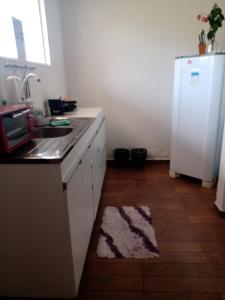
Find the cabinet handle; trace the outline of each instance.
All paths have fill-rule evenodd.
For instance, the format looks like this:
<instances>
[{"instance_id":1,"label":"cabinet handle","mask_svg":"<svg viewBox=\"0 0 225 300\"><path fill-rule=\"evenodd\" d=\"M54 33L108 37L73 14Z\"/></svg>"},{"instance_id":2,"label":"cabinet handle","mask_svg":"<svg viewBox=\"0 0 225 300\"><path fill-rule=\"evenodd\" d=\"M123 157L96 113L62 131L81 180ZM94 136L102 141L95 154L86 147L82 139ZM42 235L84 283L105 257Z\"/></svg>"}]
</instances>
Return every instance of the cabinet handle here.
<instances>
[{"instance_id":1,"label":"cabinet handle","mask_svg":"<svg viewBox=\"0 0 225 300\"><path fill-rule=\"evenodd\" d=\"M18 113L15 113L11 115L10 116L9 114L10 118L15 119L21 116L30 112L30 109L26 109L28 110L24 110Z\"/></svg>"}]
</instances>

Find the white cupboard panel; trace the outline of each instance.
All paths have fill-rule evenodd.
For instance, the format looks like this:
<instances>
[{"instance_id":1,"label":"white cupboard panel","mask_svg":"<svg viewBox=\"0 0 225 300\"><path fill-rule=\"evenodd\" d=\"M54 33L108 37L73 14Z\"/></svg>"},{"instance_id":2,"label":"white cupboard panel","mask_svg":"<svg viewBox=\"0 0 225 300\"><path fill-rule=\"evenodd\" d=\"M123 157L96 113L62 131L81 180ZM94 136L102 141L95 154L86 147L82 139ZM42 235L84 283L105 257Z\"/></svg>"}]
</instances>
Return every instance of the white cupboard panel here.
<instances>
[{"instance_id":1,"label":"white cupboard panel","mask_svg":"<svg viewBox=\"0 0 225 300\"><path fill-rule=\"evenodd\" d=\"M78 166L72 175L67 185L67 189L66 193L67 197L68 205L69 223L71 239L72 252L74 268L76 291L78 290L86 255L90 239L93 222L93 207L92 188L91 167L90 169L91 162L91 158L90 151L87 152L83 159Z\"/></svg>"}]
</instances>

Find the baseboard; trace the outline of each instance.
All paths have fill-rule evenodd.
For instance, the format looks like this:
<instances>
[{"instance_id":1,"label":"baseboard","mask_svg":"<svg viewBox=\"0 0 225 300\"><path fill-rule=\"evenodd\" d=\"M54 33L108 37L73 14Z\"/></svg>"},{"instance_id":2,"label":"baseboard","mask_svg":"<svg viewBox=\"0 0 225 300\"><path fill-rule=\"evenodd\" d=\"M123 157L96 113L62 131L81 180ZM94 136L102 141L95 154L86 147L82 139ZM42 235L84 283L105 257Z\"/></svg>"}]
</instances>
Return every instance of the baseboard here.
<instances>
[{"instance_id":1,"label":"baseboard","mask_svg":"<svg viewBox=\"0 0 225 300\"><path fill-rule=\"evenodd\" d=\"M170 158L166 157L161 157L163 158L158 157L160 158L147 158L146 161L152 161L150 162L155 161L160 161L158 162L167 161L169 162L170 160ZM107 158L107 161L114 161L114 158Z\"/></svg>"},{"instance_id":2,"label":"baseboard","mask_svg":"<svg viewBox=\"0 0 225 300\"><path fill-rule=\"evenodd\" d=\"M168 157L154 157L152 158L147 158L146 160L152 161L156 160L157 161L170 161L170 158Z\"/></svg>"},{"instance_id":3,"label":"baseboard","mask_svg":"<svg viewBox=\"0 0 225 300\"><path fill-rule=\"evenodd\" d=\"M169 166L170 161L169 159L147 159L146 162L146 164L154 164L161 163L168 164ZM113 159L107 159L107 162L110 163L114 163L115 160ZM131 159L130 162L132 161Z\"/></svg>"}]
</instances>

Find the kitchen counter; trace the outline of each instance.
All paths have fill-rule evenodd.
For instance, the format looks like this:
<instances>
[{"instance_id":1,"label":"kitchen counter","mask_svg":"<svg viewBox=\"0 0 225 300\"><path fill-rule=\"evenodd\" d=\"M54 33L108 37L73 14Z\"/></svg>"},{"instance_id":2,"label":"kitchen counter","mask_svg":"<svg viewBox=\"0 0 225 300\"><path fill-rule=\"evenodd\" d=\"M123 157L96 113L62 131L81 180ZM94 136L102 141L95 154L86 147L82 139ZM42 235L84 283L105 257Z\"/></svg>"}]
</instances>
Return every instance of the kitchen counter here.
<instances>
[{"instance_id":1,"label":"kitchen counter","mask_svg":"<svg viewBox=\"0 0 225 300\"><path fill-rule=\"evenodd\" d=\"M98 107L89 107L87 108L78 108L73 112L65 114L65 116L71 116L79 118L88 118L86 117L92 118L96 118L99 114L103 115L102 108Z\"/></svg>"},{"instance_id":2,"label":"kitchen counter","mask_svg":"<svg viewBox=\"0 0 225 300\"><path fill-rule=\"evenodd\" d=\"M73 129L70 133L64 136L51 138L33 138L30 142L11 154L4 155L0 155L0 163L38 163L60 163L75 145L88 129L94 121L97 115L101 112L101 108L79 108L75 111L70 113L65 114L64 117L70 119L70 125L63 128L69 128Z\"/></svg>"},{"instance_id":3,"label":"kitchen counter","mask_svg":"<svg viewBox=\"0 0 225 300\"><path fill-rule=\"evenodd\" d=\"M75 134L72 147L66 151L61 160L53 157L45 158L28 159L24 157L15 164L16 159L9 158L7 163L0 163L1 200L0 205L1 224L0 229L0 244L4 246L1 250L0 261L1 270L0 275L0 297L5 298L25 297L28 299L33 298L74 299L78 293L81 278L93 225L97 214L106 167L106 140L104 115L102 109L91 109L79 109L72 114L68 114L68 117L73 119L75 123L84 120L93 120L84 126L77 141ZM47 142L47 150L52 148Z\"/></svg>"}]
</instances>

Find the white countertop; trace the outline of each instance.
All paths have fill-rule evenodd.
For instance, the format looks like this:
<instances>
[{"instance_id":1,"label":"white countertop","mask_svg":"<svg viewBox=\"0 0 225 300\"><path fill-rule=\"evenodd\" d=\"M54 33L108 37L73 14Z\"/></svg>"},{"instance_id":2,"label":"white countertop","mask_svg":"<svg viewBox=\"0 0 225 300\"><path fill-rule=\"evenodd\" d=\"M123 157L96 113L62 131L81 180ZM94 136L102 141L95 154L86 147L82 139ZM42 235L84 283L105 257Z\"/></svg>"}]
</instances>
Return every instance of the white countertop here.
<instances>
[{"instance_id":1,"label":"white countertop","mask_svg":"<svg viewBox=\"0 0 225 300\"><path fill-rule=\"evenodd\" d=\"M80 107L75 110L75 111L69 113L63 114L65 115L77 117L85 117L96 118L101 112L101 114L103 113L103 109L100 107L84 107L80 108Z\"/></svg>"}]
</instances>

